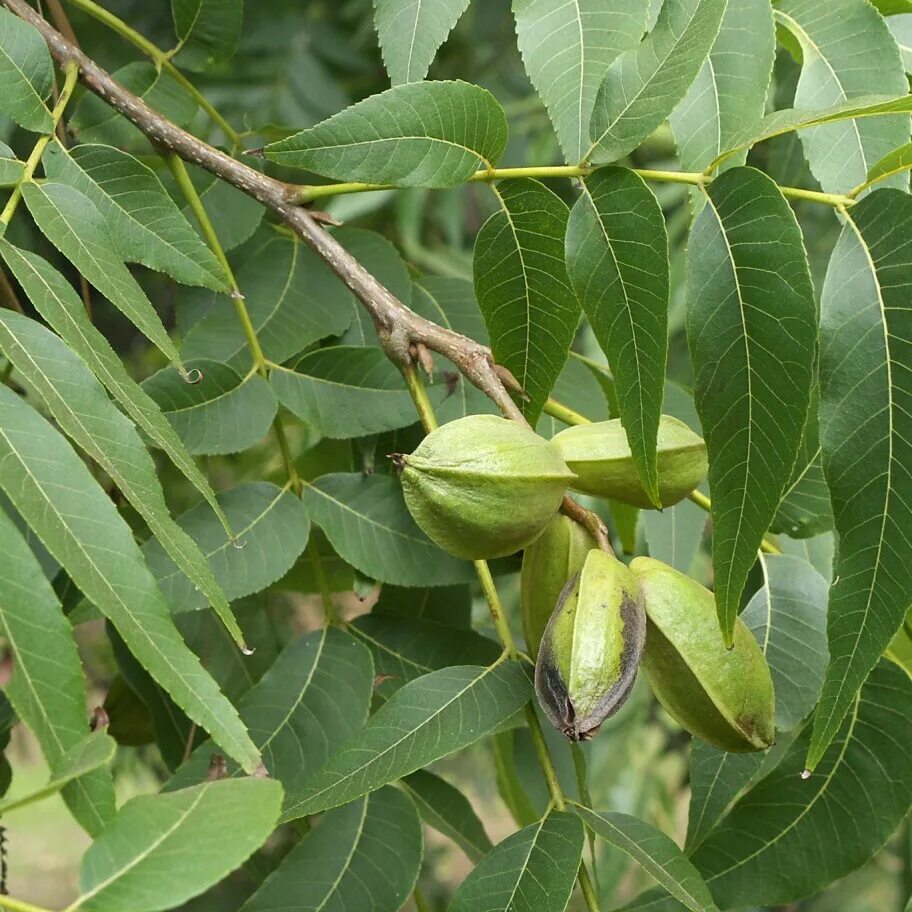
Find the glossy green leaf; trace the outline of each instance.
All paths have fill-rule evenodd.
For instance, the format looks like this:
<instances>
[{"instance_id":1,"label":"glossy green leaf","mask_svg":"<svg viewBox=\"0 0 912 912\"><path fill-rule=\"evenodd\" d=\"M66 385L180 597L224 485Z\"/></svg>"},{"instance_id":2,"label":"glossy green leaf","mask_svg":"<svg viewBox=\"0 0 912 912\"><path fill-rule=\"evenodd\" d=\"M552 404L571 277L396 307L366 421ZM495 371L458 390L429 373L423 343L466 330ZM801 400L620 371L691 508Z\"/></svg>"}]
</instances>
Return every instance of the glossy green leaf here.
<instances>
[{"instance_id":1,"label":"glossy green leaf","mask_svg":"<svg viewBox=\"0 0 912 912\"><path fill-rule=\"evenodd\" d=\"M42 800L61 791L64 787L82 777L110 764L117 747L115 740L100 731L88 735L65 752L51 768L49 780L42 786L24 795L0 801L0 813L5 814L17 809Z\"/></svg>"},{"instance_id":2,"label":"glossy green leaf","mask_svg":"<svg viewBox=\"0 0 912 912\"><path fill-rule=\"evenodd\" d=\"M567 160L571 164L581 161L591 146L590 123L597 93L608 68L619 55L639 42L646 28L646 8L640 0L612 0L611 4L597 0L512 0L519 46L527 73L545 103Z\"/></svg>"},{"instance_id":3,"label":"glossy green leaf","mask_svg":"<svg viewBox=\"0 0 912 912\"><path fill-rule=\"evenodd\" d=\"M146 295L121 259L103 215L83 193L67 185L51 181L40 183L28 182L22 186L23 198L37 225L47 238L77 268L87 281L104 294L173 364L180 365L180 356Z\"/></svg>"},{"instance_id":4,"label":"glossy green leaf","mask_svg":"<svg viewBox=\"0 0 912 912\"><path fill-rule=\"evenodd\" d=\"M0 112L9 116L25 129L40 133L52 132L53 122L45 101L50 94L53 83L53 66L46 42L35 28L4 8L0 13Z\"/></svg>"},{"instance_id":5,"label":"glossy green leaf","mask_svg":"<svg viewBox=\"0 0 912 912\"><path fill-rule=\"evenodd\" d=\"M808 414L816 355L816 309L801 232L789 206L771 179L752 168L736 168L722 174L708 187L707 202L693 225L689 242L687 284L687 333L695 379L695 398L709 452L709 482L712 500L714 582L720 625L727 640L731 635L745 583L763 536L772 521L795 462Z\"/></svg>"},{"instance_id":6,"label":"glossy green leaf","mask_svg":"<svg viewBox=\"0 0 912 912\"><path fill-rule=\"evenodd\" d=\"M234 709L183 642L168 613L167 607L126 522L69 445L51 426L6 386L0 388L0 409L5 417L0 432L0 485L51 553L63 564L81 591L113 622L135 655L192 719L213 736L225 751L252 771L260 760Z\"/></svg>"},{"instance_id":7,"label":"glossy green leaf","mask_svg":"<svg viewBox=\"0 0 912 912\"><path fill-rule=\"evenodd\" d=\"M677 106L700 71L717 35L727 0L665 0L654 28L641 43L624 53L612 63L598 91L590 126L592 145L583 158L598 163L616 161L637 147Z\"/></svg>"},{"instance_id":8,"label":"glossy green leaf","mask_svg":"<svg viewBox=\"0 0 912 912\"><path fill-rule=\"evenodd\" d=\"M245 296L248 313L264 355L273 362L282 363L318 340L344 332L351 320L351 294L323 262L298 239L277 234L272 228L266 228L236 253L245 257L236 272L237 283ZM245 372L253 362L245 335L232 303L223 297L213 296L213 310L187 333L182 349L185 359L206 358L227 364Z\"/></svg>"},{"instance_id":9,"label":"glossy green leaf","mask_svg":"<svg viewBox=\"0 0 912 912\"><path fill-rule=\"evenodd\" d=\"M226 364L206 359L195 359L187 369L200 371L201 377L196 383L187 382L175 368L165 368L143 382L143 389L158 405L177 433L187 451L192 454L222 454L243 451L258 442L268 433L278 406L274 393L266 380L251 369L245 374Z\"/></svg>"},{"instance_id":10,"label":"glossy green leaf","mask_svg":"<svg viewBox=\"0 0 912 912\"><path fill-rule=\"evenodd\" d=\"M179 40L178 63L184 67L196 70L205 69L211 65L229 60L233 55L240 39L244 13L244 0L171 0L175 31Z\"/></svg>"},{"instance_id":11,"label":"glossy green leaf","mask_svg":"<svg viewBox=\"0 0 912 912\"><path fill-rule=\"evenodd\" d=\"M466 182L477 169L493 167L504 151L508 126L502 108L487 90L462 81L437 81L401 85L364 100L315 126L265 148L267 158L280 164L302 168L338 180L363 181L409 187L452 187Z\"/></svg>"},{"instance_id":12,"label":"glossy green leaf","mask_svg":"<svg viewBox=\"0 0 912 912\"><path fill-rule=\"evenodd\" d=\"M566 204L555 194L537 181L524 178L498 183L495 188L502 207L488 219L477 234L474 250L473 269L476 295L487 326L495 359L513 373L528 397L519 404L527 420L534 424L566 360L580 315L580 306L567 274L564 245L569 213Z\"/></svg>"},{"instance_id":13,"label":"glossy green leaf","mask_svg":"<svg viewBox=\"0 0 912 912\"><path fill-rule=\"evenodd\" d=\"M871 93L898 94L908 92L908 85L896 43L881 16L863 0L832 0L824 4L811 0L782 0L776 7L776 20L789 30L801 46L803 62L794 102L795 107L813 110L840 104ZM909 140L910 122L908 118L892 117L869 120L848 121L803 131L800 136L811 170L825 192L844 193L863 182L870 166L891 150ZM908 178L903 174L902 179L908 189Z\"/></svg>"},{"instance_id":14,"label":"glossy green leaf","mask_svg":"<svg viewBox=\"0 0 912 912\"><path fill-rule=\"evenodd\" d=\"M531 696L531 684L524 668L515 662L504 662L493 667L455 666L426 675L403 687L369 719L366 725L316 774L289 796L283 819L291 820L341 805L474 743L492 732L518 711Z\"/></svg>"},{"instance_id":15,"label":"glossy green leaf","mask_svg":"<svg viewBox=\"0 0 912 912\"><path fill-rule=\"evenodd\" d=\"M269 379L278 401L323 436L333 438L349 438L391 430L413 424L416 418L415 405L405 385L402 375L379 347L330 346L307 353L291 365L274 369Z\"/></svg>"},{"instance_id":16,"label":"glossy green leaf","mask_svg":"<svg viewBox=\"0 0 912 912\"><path fill-rule=\"evenodd\" d=\"M465 582L475 578L472 564L454 558L434 545L419 528L406 508L398 481L390 476L336 473L323 476L305 487L304 502L312 521L321 527L337 552L358 570L376 580L406 586L422 586L432 581L439 586Z\"/></svg>"},{"instance_id":17,"label":"glossy green leaf","mask_svg":"<svg viewBox=\"0 0 912 912\"><path fill-rule=\"evenodd\" d=\"M129 154L109 146L85 144L68 151L55 142L48 147L43 159L47 177L74 188L86 196L103 216L119 253L124 260L141 264L167 274L180 282L226 291L230 289L226 276L215 257L186 220L153 171Z\"/></svg>"},{"instance_id":18,"label":"glossy green leaf","mask_svg":"<svg viewBox=\"0 0 912 912\"><path fill-rule=\"evenodd\" d=\"M802 722L815 706L820 693L828 656L826 637L828 583L808 564L790 555L764 555L760 559L763 575L763 586L752 598L740 616L752 632L767 659L773 679L776 702L776 729L787 732Z\"/></svg>"},{"instance_id":19,"label":"glossy green leaf","mask_svg":"<svg viewBox=\"0 0 912 912\"><path fill-rule=\"evenodd\" d=\"M170 555L211 604L238 644L243 645L243 637L226 599L196 543L172 520L152 459L132 422L116 408L90 370L57 336L35 321L5 310L0 315L0 346L22 377L37 390L62 430L103 468L134 507L146 521L150 529Z\"/></svg>"},{"instance_id":20,"label":"glossy green leaf","mask_svg":"<svg viewBox=\"0 0 912 912\"><path fill-rule=\"evenodd\" d=\"M686 171L703 171L726 147L731 138L752 125L763 116L774 61L775 37L771 4L765 0L729 0L719 31L710 53L684 98L670 116L670 122L676 141L681 168Z\"/></svg>"},{"instance_id":21,"label":"glossy green leaf","mask_svg":"<svg viewBox=\"0 0 912 912\"><path fill-rule=\"evenodd\" d=\"M3 689L17 715L33 732L50 767L55 767L70 749L81 743L87 730L86 695L83 673L73 634L56 597L36 558L5 511L0 507L0 539L3 543L3 560L0 564L0 629L13 659L13 674ZM64 789L64 798L78 821L91 834L97 834L115 814L115 799L112 780L107 772L99 770Z\"/></svg>"},{"instance_id":22,"label":"glossy green leaf","mask_svg":"<svg viewBox=\"0 0 912 912\"><path fill-rule=\"evenodd\" d=\"M816 719L809 768L814 768L851 708L855 694L901 624L911 599L908 570L912 553L909 531L912 516L912 482L906 468L912 455L912 415L908 366L912 342L906 285L912 282L912 259L906 242L912 221L912 197L887 188L875 192L849 211L843 231L834 251L821 299L821 439L824 469L832 500L839 545L829 609L828 632L830 660Z\"/></svg>"},{"instance_id":23,"label":"glossy green leaf","mask_svg":"<svg viewBox=\"0 0 912 912\"><path fill-rule=\"evenodd\" d=\"M397 912L405 903L416 882L423 853L423 840L420 822L414 806L407 795L388 786L323 815L319 822L287 856L256 892L241 908L245 912L272 912L280 908L292 908L299 912Z\"/></svg>"},{"instance_id":24,"label":"glossy green leaf","mask_svg":"<svg viewBox=\"0 0 912 912\"><path fill-rule=\"evenodd\" d=\"M208 504L200 504L181 515L177 523L195 542L205 556L220 587L231 601L265 589L284 575L307 546L310 529L309 519L301 501L289 490L264 482L247 482L220 493L217 501L228 518L237 541L232 542ZM152 539L143 546L143 555L173 613L198 610L207 604L203 596L169 556L159 541Z\"/></svg>"},{"instance_id":25,"label":"glossy green leaf","mask_svg":"<svg viewBox=\"0 0 912 912\"><path fill-rule=\"evenodd\" d=\"M469 4L469 0L376 0L374 18L385 65L393 85L415 82L424 79L437 51Z\"/></svg>"},{"instance_id":26,"label":"glossy green leaf","mask_svg":"<svg viewBox=\"0 0 912 912\"><path fill-rule=\"evenodd\" d=\"M458 789L442 778L425 770L419 770L402 779L401 783L414 802L423 821L451 840L463 850L470 860L476 863L493 848L483 825L466 797Z\"/></svg>"},{"instance_id":27,"label":"glossy green leaf","mask_svg":"<svg viewBox=\"0 0 912 912\"><path fill-rule=\"evenodd\" d=\"M70 284L49 264L39 256L13 246L0 237L0 254L23 288L36 309L75 353L79 355L140 429L158 446L162 448L182 473L216 511L220 523L227 525L210 484L188 453L166 418L156 404L130 376L126 368L105 338L92 323L85 311L83 303Z\"/></svg>"},{"instance_id":28,"label":"glossy green leaf","mask_svg":"<svg viewBox=\"0 0 912 912\"><path fill-rule=\"evenodd\" d=\"M567 269L596 339L610 362L617 390L619 413L644 488L657 508L660 504L656 455L657 437L662 405L667 355L669 282L668 244L663 213L652 191L637 174L625 168L602 168L580 183L582 192L571 213L566 236Z\"/></svg>"},{"instance_id":29,"label":"glossy green leaf","mask_svg":"<svg viewBox=\"0 0 912 912\"><path fill-rule=\"evenodd\" d=\"M660 883L663 888L693 912L717 912L717 908L700 874L669 836L646 822L630 815L617 812L597 812L584 807L576 807L575 812L597 836L626 853Z\"/></svg>"},{"instance_id":30,"label":"glossy green leaf","mask_svg":"<svg viewBox=\"0 0 912 912\"><path fill-rule=\"evenodd\" d=\"M80 894L73 906L87 912L152 912L173 908L204 891L239 866L264 843L276 824L282 797L281 785L271 779L218 780L169 794L146 795L133 798L123 806L113 824L91 845L82 860L79 881Z\"/></svg>"},{"instance_id":31,"label":"glossy green leaf","mask_svg":"<svg viewBox=\"0 0 912 912\"><path fill-rule=\"evenodd\" d=\"M266 770L290 793L321 768L338 749L363 726L367 718L373 689L374 671L368 650L348 633L336 628L326 627L298 637L287 646L259 682L246 693L239 703L240 714L261 753ZM167 784L170 790L205 780L213 749L210 741L198 747ZM241 775L237 765L228 764L230 775Z\"/></svg>"}]
</instances>

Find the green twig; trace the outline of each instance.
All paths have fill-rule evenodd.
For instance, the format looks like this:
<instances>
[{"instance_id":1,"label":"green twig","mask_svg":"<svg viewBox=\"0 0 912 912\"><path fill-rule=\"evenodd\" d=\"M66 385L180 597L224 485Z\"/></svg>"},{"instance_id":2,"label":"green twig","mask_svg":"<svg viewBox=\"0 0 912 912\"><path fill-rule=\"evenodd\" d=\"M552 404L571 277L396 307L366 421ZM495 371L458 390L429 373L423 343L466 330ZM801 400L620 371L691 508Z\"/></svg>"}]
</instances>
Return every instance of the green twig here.
<instances>
[{"instance_id":1,"label":"green twig","mask_svg":"<svg viewBox=\"0 0 912 912\"><path fill-rule=\"evenodd\" d=\"M545 404L543 409L545 413L569 425L579 425L592 423L589 419L572 409L553 399L548 399Z\"/></svg>"},{"instance_id":2,"label":"green twig","mask_svg":"<svg viewBox=\"0 0 912 912\"><path fill-rule=\"evenodd\" d=\"M6 910L6 912L49 912L49 910L25 901L15 899L9 896L2 896L0 899L0 909Z\"/></svg>"}]
</instances>

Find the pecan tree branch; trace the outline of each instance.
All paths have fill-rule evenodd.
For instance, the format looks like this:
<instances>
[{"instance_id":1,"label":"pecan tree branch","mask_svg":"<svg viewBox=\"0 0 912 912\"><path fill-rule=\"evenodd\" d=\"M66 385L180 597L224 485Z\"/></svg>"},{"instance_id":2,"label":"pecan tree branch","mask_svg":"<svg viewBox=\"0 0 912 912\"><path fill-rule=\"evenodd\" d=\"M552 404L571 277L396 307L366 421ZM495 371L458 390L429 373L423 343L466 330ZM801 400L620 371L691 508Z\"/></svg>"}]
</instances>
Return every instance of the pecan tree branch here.
<instances>
[{"instance_id":1,"label":"pecan tree branch","mask_svg":"<svg viewBox=\"0 0 912 912\"><path fill-rule=\"evenodd\" d=\"M72 62L78 65L80 82L139 128L154 145L204 169L256 199L270 210L316 252L348 287L371 315L386 354L402 368L413 362L413 346L421 345L450 359L465 377L489 397L508 418L525 421L497 372L490 349L469 338L427 320L411 310L386 288L304 209L292 202L295 189L240 162L172 123L120 84L51 25L24 0L0 0L0 4L36 28L46 41L52 56L62 68Z\"/></svg>"}]
</instances>

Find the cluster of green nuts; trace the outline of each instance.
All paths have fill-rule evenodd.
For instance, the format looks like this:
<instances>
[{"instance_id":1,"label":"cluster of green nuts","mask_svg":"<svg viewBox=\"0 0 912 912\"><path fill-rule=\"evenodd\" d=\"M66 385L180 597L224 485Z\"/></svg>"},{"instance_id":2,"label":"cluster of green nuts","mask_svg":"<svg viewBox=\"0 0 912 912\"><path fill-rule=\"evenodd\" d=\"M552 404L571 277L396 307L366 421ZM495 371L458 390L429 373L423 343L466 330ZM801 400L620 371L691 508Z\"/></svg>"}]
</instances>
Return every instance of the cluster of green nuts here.
<instances>
[{"instance_id":1,"label":"cluster of green nuts","mask_svg":"<svg viewBox=\"0 0 912 912\"><path fill-rule=\"evenodd\" d=\"M522 620L527 649L535 661L535 687L541 707L555 727L573 741L589 740L629 696L641 664L657 700L689 732L726 751L764 750L773 742L774 692L769 667L753 636L740 620L736 624L733 647L726 650L719 627L712 592L660 561L639 556L629 566L601 549L587 529L558 512L568 488L649 509L654 506L641 482L621 422L607 421L568 428L548 441L521 424L490 415L472 415L447 424L430 433L412 454L393 457L400 470L405 501L418 526L439 546L457 557L484 561L524 550L521 577ZM704 441L679 420L662 415L658 441L659 494L662 506L670 506L687 496L705 477L707 465Z\"/></svg>"}]
</instances>

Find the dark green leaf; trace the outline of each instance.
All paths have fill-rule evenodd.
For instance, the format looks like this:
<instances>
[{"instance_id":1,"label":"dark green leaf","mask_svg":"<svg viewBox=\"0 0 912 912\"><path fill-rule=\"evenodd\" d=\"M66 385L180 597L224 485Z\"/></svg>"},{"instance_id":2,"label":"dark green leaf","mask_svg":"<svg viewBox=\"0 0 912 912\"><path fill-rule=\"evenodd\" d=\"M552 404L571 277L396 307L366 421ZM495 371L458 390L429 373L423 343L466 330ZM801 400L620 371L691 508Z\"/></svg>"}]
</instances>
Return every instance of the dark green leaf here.
<instances>
[{"instance_id":1,"label":"dark green leaf","mask_svg":"<svg viewBox=\"0 0 912 912\"><path fill-rule=\"evenodd\" d=\"M528 397L520 403L525 417L534 424L567 358L580 316L580 307L567 274L564 246L569 212L564 201L537 181L524 178L500 183L495 188L502 207L483 224L475 241L473 268L476 294L487 326L495 360L513 373Z\"/></svg>"},{"instance_id":2,"label":"dark green leaf","mask_svg":"<svg viewBox=\"0 0 912 912\"><path fill-rule=\"evenodd\" d=\"M615 167L600 169L581 183L582 193L570 215L566 240L567 269L596 339L608 358L616 384L620 416L643 486L656 507L660 506L656 457L657 435L662 405L667 354L669 277L668 244L663 213L654 195L639 176L627 169Z\"/></svg>"},{"instance_id":3,"label":"dark green leaf","mask_svg":"<svg viewBox=\"0 0 912 912\"><path fill-rule=\"evenodd\" d=\"M382 587L380 595L372 610L372 614L400 618L408 618L433 622L457 628L469 628L471 624L471 593L469 587L464 585L452 586L443 586L422 589L412 588L404 588L388 584Z\"/></svg>"},{"instance_id":4,"label":"dark green leaf","mask_svg":"<svg viewBox=\"0 0 912 912\"><path fill-rule=\"evenodd\" d=\"M690 236L687 283L687 333L695 376L696 404L705 434L710 461L709 480L712 498L714 583L720 622L726 640L731 636L745 583L763 536L772 521L795 462L808 413L816 354L816 308L800 230L791 210L772 180L753 168L736 168L722 174L708 187L707 204L696 219Z\"/></svg>"},{"instance_id":5,"label":"dark green leaf","mask_svg":"<svg viewBox=\"0 0 912 912\"><path fill-rule=\"evenodd\" d=\"M47 133L53 131L53 120L44 102L50 94L53 83L53 66L46 42L39 32L31 25L3 8L0 12L0 112L11 117L23 128L37 133Z\"/></svg>"},{"instance_id":6,"label":"dark green leaf","mask_svg":"<svg viewBox=\"0 0 912 912\"><path fill-rule=\"evenodd\" d=\"M265 208L256 199L225 181L205 171L191 167L188 169L201 201L224 251L231 251L252 237L263 219ZM192 223L196 224L196 218L188 204L183 210L184 216ZM261 167L255 161L253 167Z\"/></svg>"},{"instance_id":7,"label":"dark green leaf","mask_svg":"<svg viewBox=\"0 0 912 912\"><path fill-rule=\"evenodd\" d=\"M244 12L244 0L171 0L175 31L179 40L177 61L181 66L196 70L205 69L212 64L229 60L233 55L240 39Z\"/></svg>"},{"instance_id":8,"label":"dark green leaf","mask_svg":"<svg viewBox=\"0 0 912 912\"><path fill-rule=\"evenodd\" d=\"M18 184L22 177L24 169L24 162L17 159L13 151L4 143L0 142L0 187L5 188L9 188Z\"/></svg>"},{"instance_id":9,"label":"dark green leaf","mask_svg":"<svg viewBox=\"0 0 912 912\"><path fill-rule=\"evenodd\" d=\"M306 169L338 180L390 183L401 186L450 187L466 182L477 169L493 167L503 152L507 136L507 125L503 110L491 94L480 87L460 81L403 84L366 99L315 126L265 148L267 158L277 163Z\"/></svg>"}]
</instances>

